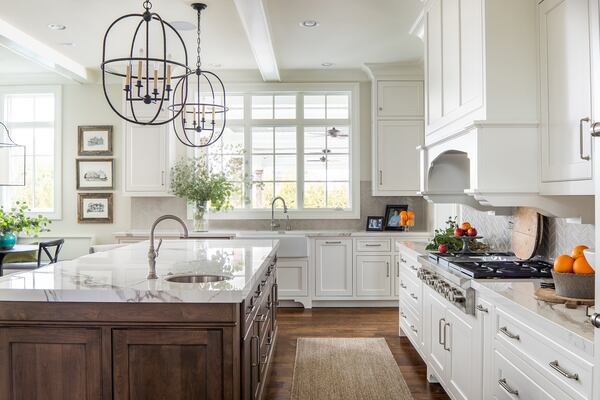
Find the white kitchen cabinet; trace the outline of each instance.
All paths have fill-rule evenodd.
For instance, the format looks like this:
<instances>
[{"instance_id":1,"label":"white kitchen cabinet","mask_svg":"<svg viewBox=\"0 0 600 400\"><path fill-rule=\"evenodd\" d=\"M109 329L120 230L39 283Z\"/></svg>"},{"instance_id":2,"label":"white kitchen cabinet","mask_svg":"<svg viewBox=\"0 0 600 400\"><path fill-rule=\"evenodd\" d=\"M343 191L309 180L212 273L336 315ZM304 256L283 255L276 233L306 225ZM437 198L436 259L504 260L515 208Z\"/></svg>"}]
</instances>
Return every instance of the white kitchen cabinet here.
<instances>
[{"instance_id":1,"label":"white kitchen cabinet","mask_svg":"<svg viewBox=\"0 0 600 400\"><path fill-rule=\"evenodd\" d=\"M125 123L124 152L125 157L124 168L124 194L131 196L169 196L169 177L170 167L168 127L163 125L159 126L145 126Z\"/></svg>"},{"instance_id":2,"label":"white kitchen cabinet","mask_svg":"<svg viewBox=\"0 0 600 400\"><path fill-rule=\"evenodd\" d=\"M440 300L436 294L429 287L424 287L423 316L425 318L424 327L424 334L426 337L426 355L428 364L436 374L438 379L445 387L446 381L447 371L449 367L449 354L444 345L444 329L446 321L445 316L446 315L447 303Z\"/></svg>"},{"instance_id":3,"label":"white kitchen cabinet","mask_svg":"<svg viewBox=\"0 0 600 400\"><path fill-rule=\"evenodd\" d=\"M356 296L373 297L371 296L382 297L388 297L392 295L392 285L393 281L392 274L391 256L387 255L358 255L355 260L356 284Z\"/></svg>"},{"instance_id":4,"label":"white kitchen cabinet","mask_svg":"<svg viewBox=\"0 0 600 400\"><path fill-rule=\"evenodd\" d=\"M377 167L376 186L377 192L383 195L415 195L419 190L420 179L419 168L420 157L416 147L423 144L423 121L383 120L377 123L377 132L374 145L377 150Z\"/></svg>"},{"instance_id":5,"label":"white kitchen cabinet","mask_svg":"<svg viewBox=\"0 0 600 400\"><path fill-rule=\"evenodd\" d=\"M483 298L479 297L476 302L476 313L480 321L482 346L482 398L487 399L492 397L493 387L495 383L493 369L493 343L495 331L494 330L494 321L493 319L494 307L493 303Z\"/></svg>"},{"instance_id":6,"label":"white kitchen cabinet","mask_svg":"<svg viewBox=\"0 0 600 400\"><path fill-rule=\"evenodd\" d=\"M316 284L315 291L316 297L351 297L353 294L353 280L352 239L338 238L333 238L329 239L315 239L315 261L314 259Z\"/></svg>"},{"instance_id":7,"label":"white kitchen cabinet","mask_svg":"<svg viewBox=\"0 0 600 400\"><path fill-rule=\"evenodd\" d=\"M377 118L383 119L422 118L424 113L423 88L423 81L379 80L377 83Z\"/></svg>"},{"instance_id":8,"label":"white kitchen cabinet","mask_svg":"<svg viewBox=\"0 0 600 400\"><path fill-rule=\"evenodd\" d=\"M303 297L308 296L308 260L305 258L278 258L277 275L279 299L283 300L289 299L293 300L298 297Z\"/></svg>"},{"instance_id":9,"label":"white kitchen cabinet","mask_svg":"<svg viewBox=\"0 0 600 400\"><path fill-rule=\"evenodd\" d=\"M594 115L592 108L592 52L591 48L592 20L599 17L592 15L591 1L545 0L538 5L539 19L541 102L541 192L549 194L593 194L591 151L591 137L588 132ZM564 181L563 185L551 184Z\"/></svg>"}]
</instances>

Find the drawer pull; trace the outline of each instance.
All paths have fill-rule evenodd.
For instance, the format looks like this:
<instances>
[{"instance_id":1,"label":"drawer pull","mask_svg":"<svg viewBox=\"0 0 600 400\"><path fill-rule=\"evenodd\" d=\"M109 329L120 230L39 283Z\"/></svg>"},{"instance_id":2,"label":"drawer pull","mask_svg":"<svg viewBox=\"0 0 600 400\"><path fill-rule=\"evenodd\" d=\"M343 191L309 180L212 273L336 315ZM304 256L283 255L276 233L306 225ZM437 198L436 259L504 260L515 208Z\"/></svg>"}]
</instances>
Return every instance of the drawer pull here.
<instances>
[{"instance_id":1,"label":"drawer pull","mask_svg":"<svg viewBox=\"0 0 600 400\"><path fill-rule=\"evenodd\" d=\"M438 325L438 340L439 344L445 347L445 344L442 339L442 324L443 322L445 327L445 319L443 318L439 320Z\"/></svg>"},{"instance_id":2,"label":"drawer pull","mask_svg":"<svg viewBox=\"0 0 600 400\"><path fill-rule=\"evenodd\" d=\"M418 333L418 330L413 326L415 325L410 325L410 329L415 333Z\"/></svg>"},{"instance_id":3,"label":"drawer pull","mask_svg":"<svg viewBox=\"0 0 600 400\"><path fill-rule=\"evenodd\" d=\"M403 263L407 263L407 260L402 257L400 257L400 261Z\"/></svg>"},{"instance_id":4,"label":"drawer pull","mask_svg":"<svg viewBox=\"0 0 600 400\"><path fill-rule=\"evenodd\" d=\"M412 265L410 265L410 269L412 269L414 271L418 271L418 268Z\"/></svg>"},{"instance_id":5,"label":"drawer pull","mask_svg":"<svg viewBox=\"0 0 600 400\"><path fill-rule=\"evenodd\" d=\"M405 285L401 280L400 286L401 288L406 289L407 289L407 285Z\"/></svg>"},{"instance_id":6,"label":"drawer pull","mask_svg":"<svg viewBox=\"0 0 600 400\"><path fill-rule=\"evenodd\" d=\"M508 327L502 327L498 330L502 333L508 337L515 340L520 340L520 336L511 332L506 328Z\"/></svg>"},{"instance_id":7,"label":"drawer pull","mask_svg":"<svg viewBox=\"0 0 600 400\"><path fill-rule=\"evenodd\" d=\"M443 349L450 352L451 350L450 346L446 346L447 344L447 340L446 327L451 327L450 323L446 323L445 321L443 329Z\"/></svg>"},{"instance_id":8,"label":"drawer pull","mask_svg":"<svg viewBox=\"0 0 600 400\"><path fill-rule=\"evenodd\" d=\"M399 261L398 263L397 261L396 266L396 277L399 277L400 275L399 271L400 271Z\"/></svg>"},{"instance_id":9,"label":"drawer pull","mask_svg":"<svg viewBox=\"0 0 600 400\"><path fill-rule=\"evenodd\" d=\"M558 372L565 377L569 379L578 380L579 380L579 377L577 373L570 373L564 370L559 364L558 360L556 360L549 363L549 366L553 369Z\"/></svg>"},{"instance_id":10,"label":"drawer pull","mask_svg":"<svg viewBox=\"0 0 600 400\"><path fill-rule=\"evenodd\" d=\"M503 378L498 380L498 384L508 393L515 396L518 396L519 394L518 390L515 389L510 386L505 378Z\"/></svg>"},{"instance_id":11,"label":"drawer pull","mask_svg":"<svg viewBox=\"0 0 600 400\"><path fill-rule=\"evenodd\" d=\"M413 299L418 300L418 295L417 297L414 293L410 293L410 295Z\"/></svg>"},{"instance_id":12,"label":"drawer pull","mask_svg":"<svg viewBox=\"0 0 600 400\"><path fill-rule=\"evenodd\" d=\"M259 336L252 336L250 342L251 348L250 353L251 351L250 357L251 355L251 366L254 367L258 367L260 362L254 361L261 357L260 356L260 340ZM255 356L256 353L256 358Z\"/></svg>"},{"instance_id":13,"label":"drawer pull","mask_svg":"<svg viewBox=\"0 0 600 400\"><path fill-rule=\"evenodd\" d=\"M325 244L340 244L343 242L339 241L326 241Z\"/></svg>"},{"instance_id":14,"label":"drawer pull","mask_svg":"<svg viewBox=\"0 0 600 400\"><path fill-rule=\"evenodd\" d=\"M401 311L400 313L401 317L406 319L407 318L406 314L405 314Z\"/></svg>"},{"instance_id":15,"label":"drawer pull","mask_svg":"<svg viewBox=\"0 0 600 400\"><path fill-rule=\"evenodd\" d=\"M370 244L368 243L364 245L367 247L380 247L383 245L381 244Z\"/></svg>"},{"instance_id":16,"label":"drawer pull","mask_svg":"<svg viewBox=\"0 0 600 400\"><path fill-rule=\"evenodd\" d=\"M262 323L266 321L268 317L268 314L258 314L254 320L254 321L258 323Z\"/></svg>"},{"instance_id":17,"label":"drawer pull","mask_svg":"<svg viewBox=\"0 0 600 400\"><path fill-rule=\"evenodd\" d=\"M388 262L386 262L386 277L389 278L390 276L390 263Z\"/></svg>"},{"instance_id":18,"label":"drawer pull","mask_svg":"<svg viewBox=\"0 0 600 400\"><path fill-rule=\"evenodd\" d=\"M487 313L489 312L488 308L485 307L480 304L476 306L476 309L482 312Z\"/></svg>"}]
</instances>

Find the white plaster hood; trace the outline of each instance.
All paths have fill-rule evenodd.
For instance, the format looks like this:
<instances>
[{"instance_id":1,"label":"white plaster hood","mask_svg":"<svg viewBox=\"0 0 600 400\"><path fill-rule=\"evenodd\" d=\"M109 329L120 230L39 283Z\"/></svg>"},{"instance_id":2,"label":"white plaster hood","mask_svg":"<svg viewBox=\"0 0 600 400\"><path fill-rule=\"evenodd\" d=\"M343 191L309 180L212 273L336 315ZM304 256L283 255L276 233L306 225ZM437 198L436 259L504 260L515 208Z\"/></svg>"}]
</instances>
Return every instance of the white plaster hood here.
<instances>
[{"instance_id":1,"label":"white plaster hood","mask_svg":"<svg viewBox=\"0 0 600 400\"><path fill-rule=\"evenodd\" d=\"M508 127L506 123L495 123L477 121L448 138L434 143L419 147L423 172L421 176L421 195L431 203L456 203L468 205L478 210L510 215L514 207L532 207L545 216L572 218L583 223L594 223L594 196L544 196L539 194L539 155L537 124L515 124Z\"/></svg>"}]
</instances>

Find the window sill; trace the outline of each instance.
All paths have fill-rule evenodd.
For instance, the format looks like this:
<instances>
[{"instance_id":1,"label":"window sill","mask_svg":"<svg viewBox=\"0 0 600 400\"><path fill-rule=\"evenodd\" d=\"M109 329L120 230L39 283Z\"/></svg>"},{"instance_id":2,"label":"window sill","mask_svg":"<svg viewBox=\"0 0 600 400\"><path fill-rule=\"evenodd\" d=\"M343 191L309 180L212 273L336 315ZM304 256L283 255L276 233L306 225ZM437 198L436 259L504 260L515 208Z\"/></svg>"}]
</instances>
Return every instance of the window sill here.
<instances>
[{"instance_id":1,"label":"window sill","mask_svg":"<svg viewBox=\"0 0 600 400\"><path fill-rule=\"evenodd\" d=\"M360 212L357 210L341 210L323 209L321 210L290 210L288 213L291 220L310 219L360 219ZM214 220L271 220L271 210L232 210L230 211L217 212L211 211L208 218ZM275 208L275 217L281 219L284 211L280 208ZM188 219L193 219L193 212L188 209Z\"/></svg>"}]
</instances>

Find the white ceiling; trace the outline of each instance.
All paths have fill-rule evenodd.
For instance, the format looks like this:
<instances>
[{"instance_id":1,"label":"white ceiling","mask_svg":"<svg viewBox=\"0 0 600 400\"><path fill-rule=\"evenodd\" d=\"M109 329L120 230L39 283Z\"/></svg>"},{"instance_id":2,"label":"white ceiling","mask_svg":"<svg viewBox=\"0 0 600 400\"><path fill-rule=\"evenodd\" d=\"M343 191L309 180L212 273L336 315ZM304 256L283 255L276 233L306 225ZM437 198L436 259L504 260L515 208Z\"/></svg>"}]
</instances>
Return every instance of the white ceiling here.
<instances>
[{"instance_id":1,"label":"white ceiling","mask_svg":"<svg viewBox=\"0 0 600 400\"><path fill-rule=\"evenodd\" d=\"M359 68L365 63L409 61L420 59L423 44L416 38L409 35L408 31L418 14L422 3L418 0L264 0L270 24L274 49L278 64L281 69L321 68L322 62L333 62L335 68ZM0 18L88 68L97 69L101 61L103 36L110 23L122 14L142 12L142 0L50 0L42 3L38 0L0 0ZM215 69L257 69L256 64L233 0L207 0L208 8L203 14L202 35L203 63ZM153 9L167 21L188 21L195 24L195 13L190 6L191 0L153 0ZM0 55L0 73L11 73L20 70L19 62L2 51ZM183 32L191 63L195 61L195 31ZM319 20L319 26L311 29L300 27L298 23L307 19ZM67 25L65 31L52 31L46 26L51 23ZM125 36L120 45L128 46L130 39ZM72 47L62 46L66 42L75 43Z\"/></svg>"},{"instance_id":2,"label":"white ceiling","mask_svg":"<svg viewBox=\"0 0 600 400\"><path fill-rule=\"evenodd\" d=\"M30 74L47 73L49 70L34 62L28 60L10 50L0 46L0 74L11 74L9 75L18 74Z\"/></svg>"}]
</instances>

